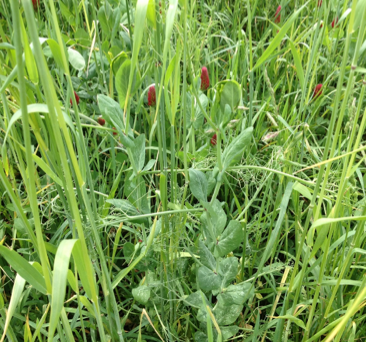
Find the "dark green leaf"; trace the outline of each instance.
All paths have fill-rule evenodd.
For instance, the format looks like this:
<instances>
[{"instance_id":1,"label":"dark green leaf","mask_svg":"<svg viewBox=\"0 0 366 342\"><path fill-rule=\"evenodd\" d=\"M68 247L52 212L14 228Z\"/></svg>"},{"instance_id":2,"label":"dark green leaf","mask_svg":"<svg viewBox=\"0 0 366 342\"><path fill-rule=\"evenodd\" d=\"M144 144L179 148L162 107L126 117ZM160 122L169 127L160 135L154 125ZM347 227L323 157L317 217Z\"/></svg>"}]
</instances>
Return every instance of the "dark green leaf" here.
<instances>
[{"instance_id":1,"label":"dark green leaf","mask_svg":"<svg viewBox=\"0 0 366 342\"><path fill-rule=\"evenodd\" d=\"M235 138L233 140L225 149L222 155L223 170L225 170L235 162L239 160L243 153L244 149L248 149L250 144L251 136L252 138L253 127L249 127L242 132Z\"/></svg>"},{"instance_id":2,"label":"dark green leaf","mask_svg":"<svg viewBox=\"0 0 366 342\"><path fill-rule=\"evenodd\" d=\"M16 252L7 248L3 246L0 246L0 253L17 273L36 289L45 295L47 292L45 281L42 275L27 261Z\"/></svg>"},{"instance_id":3,"label":"dark green leaf","mask_svg":"<svg viewBox=\"0 0 366 342\"><path fill-rule=\"evenodd\" d=\"M214 257L202 241L199 241L199 254L201 263L205 266L212 270L212 271L216 271L216 261Z\"/></svg>"},{"instance_id":4,"label":"dark green leaf","mask_svg":"<svg viewBox=\"0 0 366 342\"><path fill-rule=\"evenodd\" d=\"M243 231L240 223L233 220L229 222L228 226L220 237L219 236L218 242L215 247L215 253L218 256L223 256L235 250L243 241Z\"/></svg>"},{"instance_id":5,"label":"dark green leaf","mask_svg":"<svg viewBox=\"0 0 366 342\"><path fill-rule=\"evenodd\" d=\"M239 84L235 81L226 81L221 94L221 98L220 105L222 112L225 112L225 106L228 105L230 106L232 113L239 104L241 97L241 89Z\"/></svg>"},{"instance_id":6,"label":"dark green leaf","mask_svg":"<svg viewBox=\"0 0 366 342\"><path fill-rule=\"evenodd\" d=\"M191 168L189 171L190 182L189 186L191 191L195 198L196 198L201 201L206 202L207 200L207 180L203 172Z\"/></svg>"},{"instance_id":7,"label":"dark green leaf","mask_svg":"<svg viewBox=\"0 0 366 342\"><path fill-rule=\"evenodd\" d=\"M222 279L219 275L215 273L211 270L205 266L201 266L198 270L197 275L197 281L201 289L204 291L218 290L220 287Z\"/></svg>"}]
</instances>

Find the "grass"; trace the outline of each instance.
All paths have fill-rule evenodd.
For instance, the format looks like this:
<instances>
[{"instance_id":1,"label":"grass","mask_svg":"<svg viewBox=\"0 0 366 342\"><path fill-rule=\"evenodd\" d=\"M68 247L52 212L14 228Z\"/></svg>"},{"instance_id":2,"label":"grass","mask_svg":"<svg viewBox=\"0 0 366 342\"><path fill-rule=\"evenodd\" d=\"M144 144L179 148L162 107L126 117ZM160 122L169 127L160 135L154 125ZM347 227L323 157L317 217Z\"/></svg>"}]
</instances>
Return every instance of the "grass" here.
<instances>
[{"instance_id":1,"label":"grass","mask_svg":"<svg viewBox=\"0 0 366 342\"><path fill-rule=\"evenodd\" d=\"M366 1L293 0L274 3L261 0L238 2L209 0L201 1L106 0L102 1L51 0L43 1L1 1L0 38L1 151L0 182L0 341L274 341L361 341L366 337L364 308L365 300L365 157L364 134L366 122L364 77ZM207 82L203 66L208 68L209 88L200 87ZM280 21L274 16L280 4ZM101 116L106 125L97 123Z\"/></svg>"}]
</instances>

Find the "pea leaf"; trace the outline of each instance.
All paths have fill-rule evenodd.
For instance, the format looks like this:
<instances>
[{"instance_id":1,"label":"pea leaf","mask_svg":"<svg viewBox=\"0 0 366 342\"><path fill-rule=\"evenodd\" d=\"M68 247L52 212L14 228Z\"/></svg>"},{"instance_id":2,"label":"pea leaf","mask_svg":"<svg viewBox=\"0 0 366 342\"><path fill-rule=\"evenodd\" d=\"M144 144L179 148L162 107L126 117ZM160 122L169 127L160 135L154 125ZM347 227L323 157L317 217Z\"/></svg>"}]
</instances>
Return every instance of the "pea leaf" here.
<instances>
[{"instance_id":1,"label":"pea leaf","mask_svg":"<svg viewBox=\"0 0 366 342\"><path fill-rule=\"evenodd\" d=\"M147 303L149 299L151 294L151 290L148 286L144 285L145 286L139 286L136 288L132 289L132 294L135 299L139 302L143 304L145 304Z\"/></svg>"},{"instance_id":2,"label":"pea leaf","mask_svg":"<svg viewBox=\"0 0 366 342\"><path fill-rule=\"evenodd\" d=\"M195 198L196 198L200 201L207 202L207 189L208 187L207 180L204 173L198 170L192 169L192 167L189 171L190 182L189 186L191 191Z\"/></svg>"},{"instance_id":3,"label":"pea leaf","mask_svg":"<svg viewBox=\"0 0 366 342\"><path fill-rule=\"evenodd\" d=\"M222 291L218 296L218 300L221 301L224 306L243 304L244 304L244 300L249 298L254 292L254 288L251 290L251 283L246 283L242 282L242 283L235 285L231 285L224 289ZM248 292L251 291L251 294Z\"/></svg>"},{"instance_id":4,"label":"pea leaf","mask_svg":"<svg viewBox=\"0 0 366 342\"><path fill-rule=\"evenodd\" d=\"M214 257L210 251L208 249L205 244L201 241L199 243L199 252L200 260L203 265L207 267L213 271L216 271L216 261Z\"/></svg>"},{"instance_id":5,"label":"pea leaf","mask_svg":"<svg viewBox=\"0 0 366 342\"><path fill-rule=\"evenodd\" d=\"M139 172L143 169L145 162L145 134L141 134L136 138L134 142L134 146L131 150L137 172Z\"/></svg>"},{"instance_id":6,"label":"pea leaf","mask_svg":"<svg viewBox=\"0 0 366 342\"><path fill-rule=\"evenodd\" d=\"M224 288L224 287L235 279L238 272L238 261L236 257L231 257L224 259L219 263L219 266L218 273L223 277L223 281L221 287Z\"/></svg>"},{"instance_id":7,"label":"pea leaf","mask_svg":"<svg viewBox=\"0 0 366 342\"><path fill-rule=\"evenodd\" d=\"M204 291L218 290L220 287L222 281L222 277L211 270L205 266L201 266L198 270L197 275L197 281L198 283L200 288Z\"/></svg>"},{"instance_id":8,"label":"pea leaf","mask_svg":"<svg viewBox=\"0 0 366 342\"><path fill-rule=\"evenodd\" d=\"M218 242L215 247L215 256L223 256L235 250L243 241L243 233L241 225L238 221L231 220L228 226L218 240Z\"/></svg>"}]
</instances>

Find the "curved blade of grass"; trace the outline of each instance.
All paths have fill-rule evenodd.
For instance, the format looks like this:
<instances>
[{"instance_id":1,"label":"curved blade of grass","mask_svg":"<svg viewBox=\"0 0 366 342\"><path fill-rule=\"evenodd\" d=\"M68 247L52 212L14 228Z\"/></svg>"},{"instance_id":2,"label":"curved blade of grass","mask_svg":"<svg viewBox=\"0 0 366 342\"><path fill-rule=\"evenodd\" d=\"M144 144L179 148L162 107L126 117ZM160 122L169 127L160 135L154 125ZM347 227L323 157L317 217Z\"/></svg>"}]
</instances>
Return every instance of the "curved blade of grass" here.
<instances>
[{"instance_id":1,"label":"curved blade of grass","mask_svg":"<svg viewBox=\"0 0 366 342\"><path fill-rule=\"evenodd\" d=\"M294 44L290 39L289 42L293 56L295 64L297 75L299 79L302 90L303 91L305 91L305 80L304 73L302 65L301 60L299 53L296 48Z\"/></svg>"},{"instance_id":2,"label":"curved blade of grass","mask_svg":"<svg viewBox=\"0 0 366 342\"><path fill-rule=\"evenodd\" d=\"M48 340L52 341L55 330L59 321L60 316L65 296L67 276L70 257L75 244L79 240L74 239L70 240L63 240L58 247L55 259L54 265L53 276L52 289L51 312L49 326L49 331Z\"/></svg>"},{"instance_id":3,"label":"curved blade of grass","mask_svg":"<svg viewBox=\"0 0 366 342\"><path fill-rule=\"evenodd\" d=\"M138 56L142 41L144 28L145 28L145 22L149 0L138 0L136 5L135 18L135 25L133 49L132 53L131 62L130 74L129 78L129 82L124 109L124 116L126 116L127 109L129 101L130 94L135 71L138 60ZM126 126L126 133L128 133L129 125L129 115L127 115Z\"/></svg>"},{"instance_id":4,"label":"curved blade of grass","mask_svg":"<svg viewBox=\"0 0 366 342\"><path fill-rule=\"evenodd\" d=\"M264 52L262 56L259 58L252 71L256 70L259 67L269 58L274 50L281 44L282 40L286 34L286 33L290 28L302 10L307 7L308 2L302 6L294 13L292 15L279 31L267 48Z\"/></svg>"},{"instance_id":5,"label":"curved blade of grass","mask_svg":"<svg viewBox=\"0 0 366 342\"><path fill-rule=\"evenodd\" d=\"M34 267L27 261L16 252L7 248L3 246L0 246L0 253L7 261L16 271L22 277L28 282L36 289L45 295L47 293L45 281L43 276L39 273L35 267Z\"/></svg>"},{"instance_id":6,"label":"curved blade of grass","mask_svg":"<svg viewBox=\"0 0 366 342\"><path fill-rule=\"evenodd\" d=\"M12 293L10 301L7 312L6 319L4 327L3 335L2 336L0 342L3 342L5 338L7 330L9 326L12 317L18 304L24 288L25 283L25 279L21 277L19 273L16 276L12 291Z\"/></svg>"}]
</instances>

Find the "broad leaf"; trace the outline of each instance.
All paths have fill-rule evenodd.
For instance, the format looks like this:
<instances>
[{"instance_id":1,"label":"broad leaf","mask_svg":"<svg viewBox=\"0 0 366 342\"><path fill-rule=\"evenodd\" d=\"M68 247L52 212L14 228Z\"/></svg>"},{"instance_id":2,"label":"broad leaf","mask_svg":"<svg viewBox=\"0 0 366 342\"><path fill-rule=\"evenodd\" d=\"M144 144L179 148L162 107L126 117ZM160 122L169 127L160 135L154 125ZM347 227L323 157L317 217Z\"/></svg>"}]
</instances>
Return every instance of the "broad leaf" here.
<instances>
[{"instance_id":1,"label":"broad leaf","mask_svg":"<svg viewBox=\"0 0 366 342\"><path fill-rule=\"evenodd\" d=\"M124 61L124 62L119 69L116 75L115 81L116 87L118 94L119 101L121 108L124 108L128 89L130 72L131 68L131 60L128 59ZM136 92L140 82L140 78L137 72L134 75L132 82L131 88L130 95L131 96Z\"/></svg>"},{"instance_id":2,"label":"broad leaf","mask_svg":"<svg viewBox=\"0 0 366 342\"><path fill-rule=\"evenodd\" d=\"M228 226L223 233L218 239L218 241L215 247L215 254L218 256L223 256L235 250L243 241L243 231L241 225L238 221L233 220L229 222Z\"/></svg>"},{"instance_id":3,"label":"broad leaf","mask_svg":"<svg viewBox=\"0 0 366 342\"><path fill-rule=\"evenodd\" d=\"M151 291L150 287L144 285L136 288L132 289L132 294L135 299L139 302L143 304L146 304L148 301L150 297Z\"/></svg>"},{"instance_id":4,"label":"broad leaf","mask_svg":"<svg viewBox=\"0 0 366 342\"><path fill-rule=\"evenodd\" d=\"M214 202L207 205L208 211L203 213L200 218L203 224L203 229L206 236L209 240L211 240L211 235L209 229L209 224L208 220L210 220L211 227L213 228L213 232L215 239L215 241L211 241L216 243L216 240L217 237L221 234L225 227L227 221L227 217L224 211L220 202L215 198Z\"/></svg>"},{"instance_id":5,"label":"broad leaf","mask_svg":"<svg viewBox=\"0 0 366 342\"><path fill-rule=\"evenodd\" d=\"M207 305L209 304L208 300L202 291L199 290L191 294L185 298L183 300L186 305L189 305L196 308L201 308L203 304L202 301L202 295L203 295Z\"/></svg>"},{"instance_id":6,"label":"broad leaf","mask_svg":"<svg viewBox=\"0 0 366 342\"><path fill-rule=\"evenodd\" d=\"M224 287L235 279L238 272L238 259L235 257L230 257L220 261L219 266L218 273L223 277L223 281L221 286L222 288Z\"/></svg>"},{"instance_id":7,"label":"broad leaf","mask_svg":"<svg viewBox=\"0 0 366 342\"><path fill-rule=\"evenodd\" d=\"M198 270L197 275L197 281L199 286L202 290L208 292L206 291L218 290L220 287L222 281L222 277L215 273L211 270L205 266L201 266Z\"/></svg>"},{"instance_id":8,"label":"broad leaf","mask_svg":"<svg viewBox=\"0 0 366 342\"><path fill-rule=\"evenodd\" d=\"M225 110L225 106L228 105L230 106L232 113L234 110L239 104L241 97L241 89L239 84L235 81L226 81L221 94L221 99L220 104L221 110L224 114Z\"/></svg>"},{"instance_id":9,"label":"broad leaf","mask_svg":"<svg viewBox=\"0 0 366 342\"><path fill-rule=\"evenodd\" d=\"M214 257L202 241L200 241L199 244L199 252L200 260L203 265L207 267L213 271L216 271L216 261Z\"/></svg>"},{"instance_id":10,"label":"broad leaf","mask_svg":"<svg viewBox=\"0 0 366 342\"><path fill-rule=\"evenodd\" d=\"M69 60L70 64L76 69L78 70L82 70L84 69L86 64L83 56L77 51L71 48L68 49Z\"/></svg>"},{"instance_id":11,"label":"broad leaf","mask_svg":"<svg viewBox=\"0 0 366 342\"><path fill-rule=\"evenodd\" d=\"M246 283L242 282L242 283L235 285L231 285L224 289L222 291L218 296L218 300L221 301L223 306L226 306L244 304L244 301L248 299L252 296L254 292L254 288L251 290L251 283ZM248 292L251 291L251 293Z\"/></svg>"},{"instance_id":12,"label":"broad leaf","mask_svg":"<svg viewBox=\"0 0 366 342\"><path fill-rule=\"evenodd\" d=\"M244 149L248 149L250 144L251 136L252 138L253 127L249 127L242 132L235 138L233 140L225 149L222 155L223 170L226 170L230 166L236 161L239 161L243 153Z\"/></svg>"},{"instance_id":13,"label":"broad leaf","mask_svg":"<svg viewBox=\"0 0 366 342\"><path fill-rule=\"evenodd\" d=\"M213 311L213 313L219 325L226 325L233 324L236 320L240 314L243 308L243 305L225 305L222 301L218 301L218 303L215 307Z\"/></svg>"},{"instance_id":14,"label":"broad leaf","mask_svg":"<svg viewBox=\"0 0 366 342\"><path fill-rule=\"evenodd\" d=\"M134 141L134 146L131 150L137 172L139 172L143 169L145 162L145 134L140 134Z\"/></svg>"},{"instance_id":15,"label":"broad leaf","mask_svg":"<svg viewBox=\"0 0 366 342\"><path fill-rule=\"evenodd\" d=\"M200 201L207 202L207 186L208 188L207 180L204 173L198 170L192 169L192 167L189 171L190 183L189 182L190 189L195 198L196 198Z\"/></svg>"}]
</instances>

